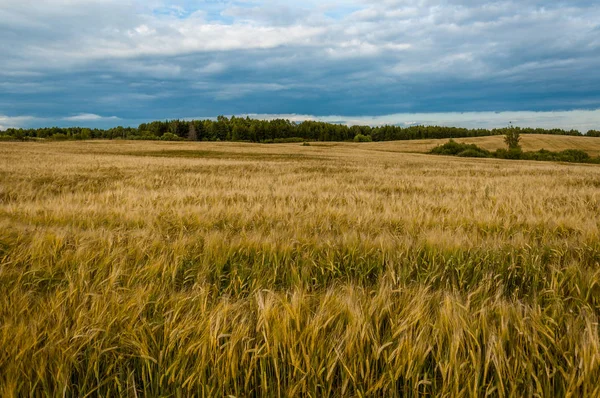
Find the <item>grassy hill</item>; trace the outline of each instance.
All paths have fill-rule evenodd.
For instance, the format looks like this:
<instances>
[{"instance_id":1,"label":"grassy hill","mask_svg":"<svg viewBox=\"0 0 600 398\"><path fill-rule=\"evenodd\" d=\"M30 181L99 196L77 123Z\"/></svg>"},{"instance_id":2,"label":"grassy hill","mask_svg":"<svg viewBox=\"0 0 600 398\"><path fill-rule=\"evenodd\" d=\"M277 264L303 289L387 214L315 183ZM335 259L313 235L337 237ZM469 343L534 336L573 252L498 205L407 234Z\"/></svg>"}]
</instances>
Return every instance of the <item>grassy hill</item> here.
<instances>
[{"instance_id":1,"label":"grassy hill","mask_svg":"<svg viewBox=\"0 0 600 398\"><path fill-rule=\"evenodd\" d=\"M568 149L579 149L585 151L591 156L595 157L600 155L600 137L589 137L546 135L522 135L521 144L524 151L536 151L542 149L553 151L560 151ZM448 139L429 139L425 140L379 142L366 144L369 148L395 152L417 152L424 153L439 145L446 143ZM475 144L485 149L492 151L501 148L505 148L504 136L490 136L486 137L458 138L454 141L471 144Z\"/></svg>"}]
</instances>

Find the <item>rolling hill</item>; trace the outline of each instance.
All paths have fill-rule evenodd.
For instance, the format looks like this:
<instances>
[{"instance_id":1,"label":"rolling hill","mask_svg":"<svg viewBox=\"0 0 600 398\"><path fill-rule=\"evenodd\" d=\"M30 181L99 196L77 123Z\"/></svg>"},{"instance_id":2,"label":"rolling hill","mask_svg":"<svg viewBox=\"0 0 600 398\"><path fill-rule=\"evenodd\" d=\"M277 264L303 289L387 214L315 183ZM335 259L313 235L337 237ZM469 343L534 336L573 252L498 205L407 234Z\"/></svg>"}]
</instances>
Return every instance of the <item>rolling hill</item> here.
<instances>
[{"instance_id":1,"label":"rolling hill","mask_svg":"<svg viewBox=\"0 0 600 398\"><path fill-rule=\"evenodd\" d=\"M585 151L591 156L595 157L600 155L600 137L561 136L557 135L522 135L521 142L523 150L528 151L536 151L542 149L553 151L560 151L568 149L577 149ZM395 152L411 152L424 153L439 145L446 143L449 139L428 139L426 140L398 141L367 143L362 145L368 146L371 149L381 150ZM488 136L486 137L460 138L455 139L455 141L464 143L475 144L485 149L492 151L501 148L505 148L504 136Z\"/></svg>"}]
</instances>

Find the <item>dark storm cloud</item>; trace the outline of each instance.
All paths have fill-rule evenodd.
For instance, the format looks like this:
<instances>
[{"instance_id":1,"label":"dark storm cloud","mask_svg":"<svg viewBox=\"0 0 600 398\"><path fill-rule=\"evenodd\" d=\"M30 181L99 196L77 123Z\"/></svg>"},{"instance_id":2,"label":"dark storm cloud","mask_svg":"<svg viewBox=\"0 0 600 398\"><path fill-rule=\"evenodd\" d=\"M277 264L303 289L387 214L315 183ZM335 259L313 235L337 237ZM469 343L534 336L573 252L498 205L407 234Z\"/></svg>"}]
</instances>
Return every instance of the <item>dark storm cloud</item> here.
<instances>
[{"instance_id":1,"label":"dark storm cloud","mask_svg":"<svg viewBox=\"0 0 600 398\"><path fill-rule=\"evenodd\" d=\"M4 0L0 14L0 126L84 122L106 125L136 123L141 120L234 114L381 115L403 113L483 111L546 111L600 108L600 7L591 1L548 2L532 1L349 1L171 1L51 0L44 2Z\"/></svg>"}]
</instances>

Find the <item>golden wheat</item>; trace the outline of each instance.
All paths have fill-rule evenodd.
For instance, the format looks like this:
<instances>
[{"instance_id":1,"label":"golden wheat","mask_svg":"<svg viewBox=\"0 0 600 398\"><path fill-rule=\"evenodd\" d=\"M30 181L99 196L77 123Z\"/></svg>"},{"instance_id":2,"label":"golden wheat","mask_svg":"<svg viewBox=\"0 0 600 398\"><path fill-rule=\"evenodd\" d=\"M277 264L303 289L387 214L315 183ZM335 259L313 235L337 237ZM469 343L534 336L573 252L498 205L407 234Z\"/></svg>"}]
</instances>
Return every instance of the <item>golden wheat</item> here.
<instances>
[{"instance_id":1,"label":"golden wheat","mask_svg":"<svg viewBox=\"0 0 600 398\"><path fill-rule=\"evenodd\" d=\"M437 157L393 152L396 144L259 145L235 143L118 142L5 143L0 146L0 393L4 396L355 396L598 396L600 371L599 319L600 313L600 170L599 166Z\"/></svg>"}]
</instances>

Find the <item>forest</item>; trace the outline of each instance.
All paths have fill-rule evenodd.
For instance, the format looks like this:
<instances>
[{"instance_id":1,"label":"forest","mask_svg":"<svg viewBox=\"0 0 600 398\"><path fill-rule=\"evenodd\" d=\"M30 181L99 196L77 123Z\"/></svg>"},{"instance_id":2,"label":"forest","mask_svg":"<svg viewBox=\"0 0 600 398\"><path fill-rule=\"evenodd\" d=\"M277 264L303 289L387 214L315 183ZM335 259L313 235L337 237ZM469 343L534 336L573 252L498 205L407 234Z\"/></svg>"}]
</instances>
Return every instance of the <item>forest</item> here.
<instances>
[{"instance_id":1,"label":"forest","mask_svg":"<svg viewBox=\"0 0 600 398\"><path fill-rule=\"evenodd\" d=\"M176 141L180 140L203 141L239 141L265 143L314 141L384 141L476 137L506 134L507 130L516 130L522 134L542 134L584 136L577 130L508 127L495 129L471 129L455 127L421 125L402 127L396 125L372 126L353 126L315 121L294 122L286 119L265 120L237 117L218 116L215 120L177 120L156 121L140 124L137 128L120 126L107 129L76 127L57 127L30 129L9 128L5 132L0 131L0 141L48 139L55 140L119 139L142 140L155 140ZM590 129L585 136L600 136L600 131Z\"/></svg>"}]
</instances>

